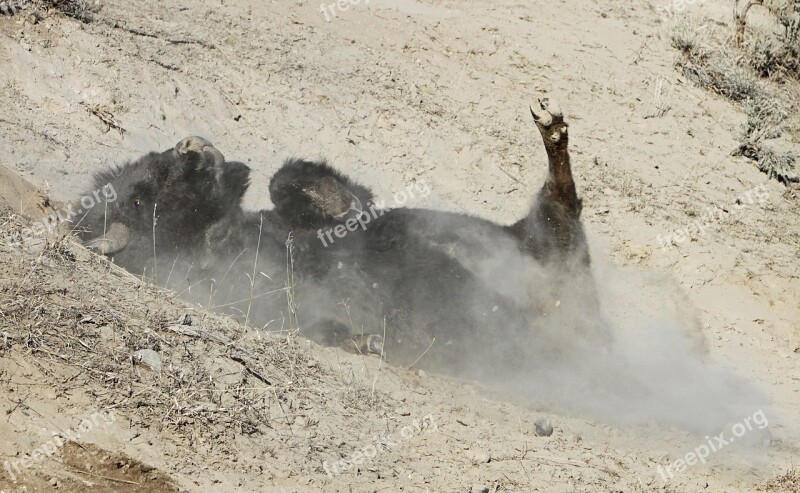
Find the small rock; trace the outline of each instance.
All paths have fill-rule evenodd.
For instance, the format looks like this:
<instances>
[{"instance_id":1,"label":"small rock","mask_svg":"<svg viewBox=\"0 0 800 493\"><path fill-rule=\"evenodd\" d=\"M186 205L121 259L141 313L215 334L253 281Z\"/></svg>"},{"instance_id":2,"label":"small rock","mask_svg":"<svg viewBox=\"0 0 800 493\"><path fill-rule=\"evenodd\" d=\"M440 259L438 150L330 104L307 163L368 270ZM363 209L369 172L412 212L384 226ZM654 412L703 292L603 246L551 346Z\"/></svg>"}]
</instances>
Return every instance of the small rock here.
<instances>
[{"instance_id":1,"label":"small rock","mask_svg":"<svg viewBox=\"0 0 800 493\"><path fill-rule=\"evenodd\" d=\"M57 479L54 477L53 477L49 479L49 483L53 488L57 488L59 484Z\"/></svg>"},{"instance_id":2,"label":"small rock","mask_svg":"<svg viewBox=\"0 0 800 493\"><path fill-rule=\"evenodd\" d=\"M552 435L553 431L553 427L549 419L543 417L539 417L534 421L535 432L536 436L543 437L548 437Z\"/></svg>"},{"instance_id":3,"label":"small rock","mask_svg":"<svg viewBox=\"0 0 800 493\"><path fill-rule=\"evenodd\" d=\"M159 354L155 351L151 349L143 349L133 353L134 361L143 365L156 372L161 372L161 359Z\"/></svg>"},{"instance_id":4,"label":"small rock","mask_svg":"<svg viewBox=\"0 0 800 493\"><path fill-rule=\"evenodd\" d=\"M472 486L471 493L489 493L489 487L488 487L484 485L477 485L477 484Z\"/></svg>"}]
</instances>

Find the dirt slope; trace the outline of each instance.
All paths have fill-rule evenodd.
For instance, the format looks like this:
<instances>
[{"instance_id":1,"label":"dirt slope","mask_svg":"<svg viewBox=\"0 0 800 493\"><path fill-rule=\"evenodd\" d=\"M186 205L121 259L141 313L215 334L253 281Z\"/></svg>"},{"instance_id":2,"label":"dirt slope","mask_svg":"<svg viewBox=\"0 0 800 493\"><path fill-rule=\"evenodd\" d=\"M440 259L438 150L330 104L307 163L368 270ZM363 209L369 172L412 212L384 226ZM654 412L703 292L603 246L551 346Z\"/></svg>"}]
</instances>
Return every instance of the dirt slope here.
<instances>
[{"instance_id":1,"label":"dirt slope","mask_svg":"<svg viewBox=\"0 0 800 493\"><path fill-rule=\"evenodd\" d=\"M152 150L168 148L191 133L208 137L228 156L254 167L253 186L246 200L253 207L268 207L267 179L288 155L325 157L388 200L414 180L424 179L433 193L414 204L468 212L506 222L522 214L543 176L545 159L526 111L527 100L540 92L560 99L571 122L573 159L597 266L619 317L677 304L696 321L712 363L730 366L768 394L771 446L754 454L721 453L664 481L657 471L704 443L704 438L659 425L616 426L596 417L517 400L474 385L380 365L378 360L310 346L304 340L256 333L165 296L75 247L36 243L20 249L2 245L0 388L5 418L0 421L3 460L17 460L99 410L113 410L113 423L99 422L78 441L86 448L63 447L64 460L47 459L12 482L7 469L0 470L0 488L73 491L172 488L202 491L470 491L475 483L499 491L752 491L760 484L772 491L797 491L796 476L782 476L796 464L800 441L800 234L797 192L765 179L748 160L729 156L736 145L732 132L745 118L735 106L689 85L672 67L674 57L653 2L379 1L359 2L326 18L315 3L194 0L176 4L145 0L135 4L109 0L90 24L51 14L32 25L24 15L0 20L0 164L33 181L55 200L76 198L87 189L92 172ZM397 442L340 475L327 475L323 462L349 457L375 442L375 435ZM687 8L728 23L729 1L709 0ZM159 352L163 371L153 372L130 358L142 348ZM191 312L195 326L224 340L181 333L178 317ZM557 427L551 438L535 437L533 421L547 415ZM690 226L716 205L724 209L702 230ZM102 452L95 466L84 456L96 447ZM670 108L665 115L651 118L657 106ZM669 247L658 242L669 236L677 240Z\"/></svg>"}]
</instances>

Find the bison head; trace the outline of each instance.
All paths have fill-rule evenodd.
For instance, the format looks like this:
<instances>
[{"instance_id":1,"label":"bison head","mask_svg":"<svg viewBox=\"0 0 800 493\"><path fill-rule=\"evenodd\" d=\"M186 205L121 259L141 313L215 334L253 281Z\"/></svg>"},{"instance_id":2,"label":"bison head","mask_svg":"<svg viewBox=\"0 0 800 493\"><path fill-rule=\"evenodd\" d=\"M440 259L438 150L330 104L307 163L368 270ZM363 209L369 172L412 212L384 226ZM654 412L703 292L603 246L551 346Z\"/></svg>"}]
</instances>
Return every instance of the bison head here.
<instances>
[{"instance_id":1,"label":"bison head","mask_svg":"<svg viewBox=\"0 0 800 493\"><path fill-rule=\"evenodd\" d=\"M249 184L249 168L242 163L226 162L221 152L205 139L198 137L187 137L171 149L160 153L152 152L137 160L95 175L95 190L113 190L114 194L102 193L106 200L101 200L75 220L79 236L87 246L97 252L114 258L115 262L133 272L141 272L155 260L173 262L176 257L190 257L192 252L203 246L205 233L216 222L239 209L241 199Z\"/></svg>"}]
</instances>

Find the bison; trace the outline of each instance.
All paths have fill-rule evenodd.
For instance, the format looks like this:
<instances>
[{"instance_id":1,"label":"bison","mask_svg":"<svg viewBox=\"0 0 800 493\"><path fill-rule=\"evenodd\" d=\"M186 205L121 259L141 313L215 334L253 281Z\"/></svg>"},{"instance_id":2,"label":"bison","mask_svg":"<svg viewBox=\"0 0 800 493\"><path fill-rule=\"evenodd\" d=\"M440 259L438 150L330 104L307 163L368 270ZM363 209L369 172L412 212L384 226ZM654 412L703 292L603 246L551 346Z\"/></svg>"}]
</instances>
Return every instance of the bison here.
<instances>
[{"instance_id":1,"label":"bison","mask_svg":"<svg viewBox=\"0 0 800 493\"><path fill-rule=\"evenodd\" d=\"M502 225L468 215L425 209L376 210L372 192L324 163L290 158L271 178L269 190L274 209L249 212L241 207L241 200L250 183L248 166L228 160L204 138L189 137L167 151L149 154L138 160L96 175L95 186L113 185L119 197L115 202L90 210L81 222L80 235L85 244L130 271L175 289L215 310L236 314L255 327L299 329L300 334L326 345L348 345L385 354L389 360L442 372L480 378L503 368L523 367L531 360L557 358L566 341L580 335L587 341L607 340L608 330L599 318L586 238L580 219L582 205L573 180L568 149L568 127L558 106L544 99L529 108L548 154L549 174L527 214L514 224ZM321 241L322 232L336 227L352 231L333 242Z\"/></svg>"}]
</instances>

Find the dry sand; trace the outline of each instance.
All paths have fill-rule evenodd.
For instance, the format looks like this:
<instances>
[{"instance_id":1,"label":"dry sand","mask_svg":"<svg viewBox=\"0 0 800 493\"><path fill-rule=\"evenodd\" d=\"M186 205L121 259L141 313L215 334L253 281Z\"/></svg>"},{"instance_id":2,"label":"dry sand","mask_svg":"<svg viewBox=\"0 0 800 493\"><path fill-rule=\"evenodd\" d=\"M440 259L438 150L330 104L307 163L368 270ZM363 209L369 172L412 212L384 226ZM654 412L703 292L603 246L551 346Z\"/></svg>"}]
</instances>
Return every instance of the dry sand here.
<instances>
[{"instance_id":1,"label":"dry sand","mask_svg":"<svg viewBox=\"0 0 800 493\"><path fill-rule=\"evenodd\" d=\"M684 322L688 336L706 346L708 364L728 367L762 390L771 402L761 410L769 420L769 435L752 433L753 447L730 447L664 481L657 471L707 442L705 437L655 422L620 426L605 416L528 401L475 384L393 367L282 335L262 335L178 301L56 237L18 249L2 247L0 267L0 459L15 462L99 410L113 411L114 420L96 422L80 439L18 474L0 470L0 491L42 491L485 491L625 491L800 491L797 464L800 453L800 228L797 221L798 193L764 177L750 161L729 154L737 146L732 133L745 119L738 107L688 84L673 68L674 53L656 9L661 0L589 2L411 0L354 2L327 22L317 3L193 0L180 3L111 1L88 23L49 14L33 25L26 15L0 19L0 164L45 190L53 200L73 200L89 187L91 173L197 134L211 139L229 158L247 162L255 171L247 205L268 208L267 180L286 156L324 157L386 199L415 179L424 179L433 192L415 205L468 212L497 221L511 221L522 215L545 173L545 157L526 109L528 99L541 93L560 99L571 124L572 156L599 279L615 320L630 321L663 313ZM342 474L326 474L324 462L349 457L387 435L396 441ZM661 248L658 240L692 224L715 204L728 212L674 246ZM729 1L708 0L687 9L729 23ZM5 172L1 191L6 205L20 209L20 185ZM142 348L159 351L163 367L156 373L131 356ZM550 438L534 436L534 420L549 417L556 430ZM175 324L182 313L193 313L192 334ZM48 208L40 198L26 201L25 213ZM764 198L749 203L746 192Z\"/></svg>"}]
</instances>

